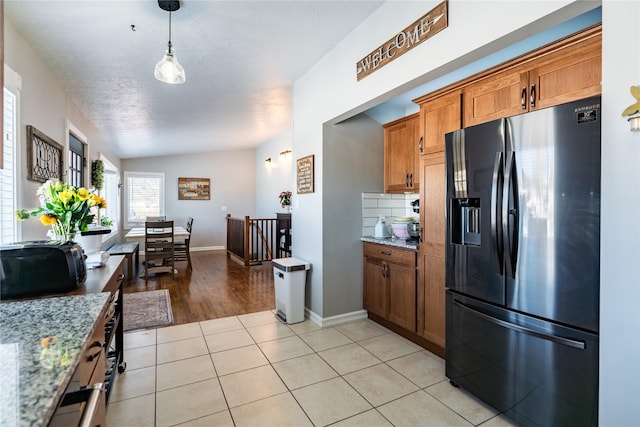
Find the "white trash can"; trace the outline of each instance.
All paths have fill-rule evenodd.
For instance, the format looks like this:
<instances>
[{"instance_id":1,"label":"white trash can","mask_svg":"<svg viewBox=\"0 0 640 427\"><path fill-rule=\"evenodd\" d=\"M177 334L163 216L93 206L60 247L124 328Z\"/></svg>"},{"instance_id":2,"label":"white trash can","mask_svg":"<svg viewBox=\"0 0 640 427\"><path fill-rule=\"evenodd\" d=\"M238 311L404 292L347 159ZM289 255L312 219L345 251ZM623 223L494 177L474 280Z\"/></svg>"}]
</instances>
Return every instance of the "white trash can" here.
<instances>
[{"instance_id":1,"label":"white trash can","mask_svg":"<svg viewBox=\"0 0 640 427\"><path fill-rule=\"evenodd\" d=\"M274 276L276 307L276 316L282 321L289 324L296 323L304 321L305 288L307 271L310 269L310 263L296 258L280 258L272 260Z\"/></svg>"}]
</instances>

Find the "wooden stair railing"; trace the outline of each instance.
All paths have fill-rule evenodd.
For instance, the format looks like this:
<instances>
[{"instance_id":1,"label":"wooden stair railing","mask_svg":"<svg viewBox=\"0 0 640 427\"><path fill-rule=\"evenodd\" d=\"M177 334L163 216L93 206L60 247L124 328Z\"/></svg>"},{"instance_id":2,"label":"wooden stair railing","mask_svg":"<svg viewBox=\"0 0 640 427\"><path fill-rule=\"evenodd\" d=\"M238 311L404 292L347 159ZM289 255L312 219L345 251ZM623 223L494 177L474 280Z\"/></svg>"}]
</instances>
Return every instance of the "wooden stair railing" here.
<instances>
[{"instance_id":1,"label":"wooden stair railing","mask_svg":"<svg viewBox=\"0 0 640 427\"><path fill-rule=\"evenodd\" d=\"M276 218L250 218L248 215L243 218L235 218L227 213L227 254L237 260L245 266L259 265L266 261L271 261L273 258L276 236Z\"/></svg>"}]
</instances>

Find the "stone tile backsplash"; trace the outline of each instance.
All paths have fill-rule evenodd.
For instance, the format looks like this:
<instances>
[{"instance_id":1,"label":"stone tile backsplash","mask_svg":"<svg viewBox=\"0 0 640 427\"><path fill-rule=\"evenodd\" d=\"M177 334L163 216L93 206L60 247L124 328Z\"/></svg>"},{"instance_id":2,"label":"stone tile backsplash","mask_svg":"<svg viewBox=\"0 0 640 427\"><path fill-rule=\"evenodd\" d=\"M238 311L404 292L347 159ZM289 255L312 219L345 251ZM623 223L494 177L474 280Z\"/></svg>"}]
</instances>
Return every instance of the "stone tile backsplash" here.
<instances>
[{"instance_id":1,"label":"stone tile backsplash","mask_svg":"<svg viewBox=\"0 0 640 427\"><path fill-rule=\"evenodd\" d=\"M373 236L376 223L381 215L386 218L386 224L391 232L390 225L395 217L413 216L417 222L419 219L419 214L414 212L410 203L419 198L419 194L415 193L401 194L363 193L362 194L362 236Z\"/></svg>"}]
</instances>

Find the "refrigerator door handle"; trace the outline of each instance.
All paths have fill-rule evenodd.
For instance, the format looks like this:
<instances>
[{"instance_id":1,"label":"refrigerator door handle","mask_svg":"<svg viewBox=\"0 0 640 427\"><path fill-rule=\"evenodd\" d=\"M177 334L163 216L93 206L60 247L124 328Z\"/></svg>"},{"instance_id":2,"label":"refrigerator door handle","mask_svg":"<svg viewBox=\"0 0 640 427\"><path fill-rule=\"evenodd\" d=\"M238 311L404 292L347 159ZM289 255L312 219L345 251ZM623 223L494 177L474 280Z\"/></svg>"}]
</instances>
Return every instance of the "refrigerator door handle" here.
<instances>
[{"instance_id":1,"label":"refrigerator door handle","mask_svg":"<svg viewBox=\"0 0 640 427\"><path fill-rule=\"evenodd\" d=\"M502 197L501 191L504 178L503 173L503 152L497 152L495 159L492 178L491 197L490 205L491 207L490 213L491 219L490 223L491 229L493 256L495 272L501 276L503 273L503 242L502 229L500 225L502 221L500 217L501 212L499 207Z\"/></svg>"},{"instance_id":2,"label":"refrigerator door handle","mask_svg":"<svg viewBox=\"0 0 640 427\"><path fill-rule=\"evenodd\" d=\"M515 174L515 153L512 151L508 154L505 169L502 211L502 231L504 240L505 268L505 275L515 278L518 244L518 196L516 179Z\"/></svg>"},{"instance_id":3,"label":"refrigerator door handle","mask_svg":"<svg viewBox=\"0 0 640 427\"><path fill-rule=\"evenodd\" d=\"M553 335L541 332L496 318L460 302L454 299L454 304L461 309L469 312L485 320L495 324L512 330L539 338L559 344L582 350L586 349L586 342Z\"/></svg>"}]
</instances>

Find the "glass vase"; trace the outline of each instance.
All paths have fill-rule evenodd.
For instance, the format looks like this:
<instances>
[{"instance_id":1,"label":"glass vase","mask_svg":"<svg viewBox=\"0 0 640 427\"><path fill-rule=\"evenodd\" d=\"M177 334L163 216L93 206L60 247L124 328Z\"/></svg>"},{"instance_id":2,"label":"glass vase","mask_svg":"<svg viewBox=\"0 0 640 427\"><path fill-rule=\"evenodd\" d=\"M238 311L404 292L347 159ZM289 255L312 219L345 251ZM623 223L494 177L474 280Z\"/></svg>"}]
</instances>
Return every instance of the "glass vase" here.
<instances>
[{"instance_id":1,"label":"glass vase","mask_svg":"<svg viewBox=\"0 0 640 427\"><path fill-rule=\"evenodd\" d=\"M51 240L55 240L65 242L73 242L75 238L76 234L75 232L66 233L62 234L55 234L52 229L48 231L47 235L50 239Z\"/></svg>"}]
</instances>

